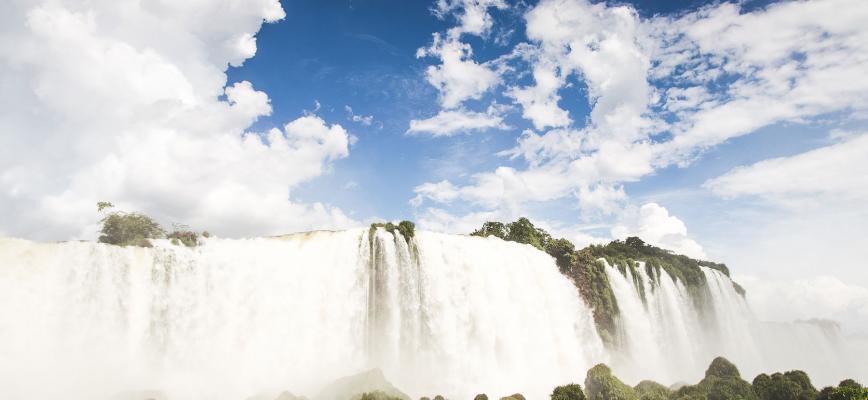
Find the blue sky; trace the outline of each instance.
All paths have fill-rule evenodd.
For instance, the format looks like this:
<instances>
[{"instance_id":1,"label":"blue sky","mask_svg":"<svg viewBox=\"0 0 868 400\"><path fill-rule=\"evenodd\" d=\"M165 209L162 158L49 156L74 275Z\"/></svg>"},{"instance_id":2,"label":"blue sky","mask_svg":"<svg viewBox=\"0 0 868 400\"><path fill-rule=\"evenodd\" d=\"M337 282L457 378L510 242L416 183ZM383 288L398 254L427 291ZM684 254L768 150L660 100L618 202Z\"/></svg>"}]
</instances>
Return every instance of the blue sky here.
<instances>
[{"instance_id":1,"label":"blue sky","mask_svg":"<svg viewBox=\"0 0 868 400\"><path fill-rule=\"evenodd\" d=\"M581 246L636 234L656 245L693 256L726 262L754 296L758 312L769 320L821 316L860 320L868 328L868 230L868 57L868 5L861 0L702 2L690 1L595 2L586 0L279 1L275 0L228 0L224 2L95 2L70 0L18 2L1 12L0 75L0 235L42 240L93 239L97 230L96 201L111 200L121 209L143 211L168 226L178 222L226 237L249 237L307 230L357 227L379 220L414 219L422 229L465 234L487 220L513 220L522 215Z\"/></svg>"},{"instance_id":2,"label":"blue sky","mask_svg":"<svg viewBox=\"0 0 868 400\"><path fill-rule=\"evenodd\" d=\"M506 165L521 167L523 163L495 154L513 147L523 130L534 128L513 109L506 119L510 128L442 138L406 135L410 120L430 117L438 112L438 91L425 80L425 68L432 64L430 59L414 57L417 49L430 44L432 32L443 32L455 25L455 17L438 18L432 11L434 4L418 1L405 2L299 1L281 3L287 15L278 23L264 25L257 35L257 54L242 66L228 69L228 82L248 81L269 94L274 114L259 119L252 128L264 130L313 111L320 104L316 114L342 125L359 140L353 145L349 157L335 161L329 173L292 189L291 196L301 201L323 201L340 207L355 218L413 219L419 211L407 201L414 196L413 190L419 183L444 179L461 180L471 174ZM672 192L698 190L702 183L739 166L752 164L767 158L789 156L829 144L827 126L812 124L774 123L748 135L728 140L704 151L687 168L671 165L624 186L629 197L665 203ZM515 44L528 41L522 21L523 15L536 2L525 2L504 10L492 10L495 36L511 30L506 43L496 43L490 38L468 37L477 62L492 60L511 51ZM679 15L708 6L711 2L625 2L642 16ZM537 214L569 224L581 221L579 208L569 200L532 207ZM590 111L586 90L565 90L559 103L571 112L579 127ZM672 204L674 213L685 219L693 231L713 238L713 232L702 232L704 224L690 224L691 220L707 222L702 210L688 204ZM481 106L493 100L509 104L509 99L498 93L490 93L474 103ZM350 106L354 115L373 116L374 122L368 126L353 121L345 106ZM750 2L742 4L742 12L760 9L771 2ZM579 76L569 78L576 89L583 84Z\"/></svg>"}]
</instances>

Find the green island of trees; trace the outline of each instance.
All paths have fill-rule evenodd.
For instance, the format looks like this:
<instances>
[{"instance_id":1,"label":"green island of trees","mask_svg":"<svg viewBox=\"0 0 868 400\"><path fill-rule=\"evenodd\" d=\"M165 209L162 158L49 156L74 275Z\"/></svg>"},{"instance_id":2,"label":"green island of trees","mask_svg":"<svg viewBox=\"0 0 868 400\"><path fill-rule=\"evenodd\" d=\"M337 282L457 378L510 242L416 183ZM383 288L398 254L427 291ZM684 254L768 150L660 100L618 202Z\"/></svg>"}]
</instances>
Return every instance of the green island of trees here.
<instances>
[{"instance_id":1,"label":"green island of trees","mask_svg":"<svg viewBox=\"0 0 868 400\"><path fill-rule=\"evenodd\" d=\"M639 279L638 269L644 264L645 272L651 280L660 279L662 270L683 283L687 288L694 302L699 304L705 301L706 289L705 277L700 267L705 267L715 269L729 276L729 271L726 265L708 261L698 260L647 244L638 237L629 237L624 240L616 240L604 245L592 245L578 250L569 240L562 238L553 238L547 231L536 227L525 217L510 223L494 222L485 222L480 229L475 230L470 235L484 237L493 236L505 240L531 245L547 253L553 257L561 273L571 279L585 301L592 309L598 331L605 342L610 345L613 341L619 309L602 260L618 268L625 276L630 268L634 280ZM744 289L733 282L735 290L744 296ZM644 285L636 285L641 295L644 300Z\"/></svg>"}]
</instances>

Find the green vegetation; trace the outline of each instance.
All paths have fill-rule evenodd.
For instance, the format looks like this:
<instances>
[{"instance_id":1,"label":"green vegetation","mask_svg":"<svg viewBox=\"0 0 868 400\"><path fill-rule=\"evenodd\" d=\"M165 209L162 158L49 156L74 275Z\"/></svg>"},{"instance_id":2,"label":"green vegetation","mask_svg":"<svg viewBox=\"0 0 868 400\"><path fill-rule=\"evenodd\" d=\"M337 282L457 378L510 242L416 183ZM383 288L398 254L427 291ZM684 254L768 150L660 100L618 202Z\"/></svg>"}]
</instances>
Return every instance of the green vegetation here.
<instances>
[{"instance_id":1,"label":"green vegetation","mask_svg":"<svg viewBox=\"0 0 868 400\"><path fill-rule=\"evenodd\" d=\"M666 400L671 396L671 391L665 386L656 382L648 380L644 380L634 387L634 391L640 400Z\"/></svg>"},{"instance_id":2,"label":"green vegetation","mask_svg":"<svg viewBox=\"0 0 868 400\"><path fill-rule=\"evenodd\" d=\"M408 240L415 236L415 224L410 221L404 220L399 222L397 230Z\"/></svg>"},{"instance_id":3,"label":"green vegetation","mask_svg":"<svg viewBox=\"0 0 868 400\"><path fill-rule=\"evenodd\" d=\"M97 211L103 214L98 242L122 246L152 247L151 239L168 238L172 244L177 245L183 244L188 247L194 247L200 245L199 234L191 230L185 225L176 224L172 232L167 234L161 226L149 216L139 213L130 213L119 211L107 212L114 207L113 203L101 201L97 203ZM211 235L206 231L200 235L207 238Z\"/></svg>"},{"instance_id":4,"label":"green vegetation","mask_svg":"<svg viewBox=\"0 0 868 400\"><path fill-rule=\"evenodd\" d=\"M170 240L172 244L178 245L179 244L183 244L188 247L194 247L199 245L199 234L195 232L190 230L188 226L175 224L173 231L165 236Z\"/></svg>"},{"instance_id":5,"label":"green vegetation","mask_svg":"<svg viewBox=\"0 0 868 400\"><path fill-rule=\"evenodd\" d=\"M638 398L633 388L625 384L612 374L610 368L604 364L599 364L588 370L585 383L588 400L637 400Z\"/></svg>"},{"instance_id":6,"label":"green vegetation","mask_svg":"<svg viewBox=\"0 0 868 400\"><path fill-rule=\"evenodd\" d=\"M519 393L516 393L506 397L503 397L499 400L526 400L524 396L523 395Z\"/></svg>"},{"instance_id":7,"label":"green vegetation","mask_svg":"<svg viewBox=\"0 0 868 400\"><path fill-rule=\"evenodd\" d=\"M821 390L815 400L868 400L868 388L851 379L847 379L842 381L841 381L837 387L826 387Z\"/></svg>"},{"instance_id":8,"label":"green vegetation","mask_svg":"<svg viewBox=\"0 0 868 400\"><path fill-rule=\"evenodd\" d=\"M647 244L638 237L630 237L622 241L616 240L605 245L592 245L578 251L569 240L562 238L555 239L546 231L536 227L526 218L520 218L513 223L505 223L493 221L486 222L470 235L484 237L493 236L509 241L529 244L551 255L555 260L560 272L569 277L578 289L585 302L592 308L598 332L607 344L612 344L615 339L616 322L619 314L619 308L610 284L605 267L599 260L603 259L611 265L617 268L626 276L627 268L631 270L635 286L639 291L641 298L645 298L645 285L638 284L640 261L644 262L646 275L653 281L659 281L663 270L686 286L694 301L700 306L706 299L707 291L707 283L700 267L706 267L718 270L729 276L729 271L726 265L707 261L698 260ZM735 290L743 296L745 289L733 282Z\"/></svg>"},{"instance_id":9,"label":"green vegetation","mask_svg":"<svg viewBox=\"0 0 868 400\"><path fill-rule=\"evenodd\" d=\"M754 379L752 384L754 391L761 400L811 400L815 399L818 393L816 389L811 383L809 377L802 371L790 371L783 373L775 373L770 376L766 374L760 374Z\"/></svg>"},{"instance_id":10,"label":"green vegetation","mask_svg":"<svg viewBox=\"0 0 868 400\"><path fill-rule=\"evenodd\" d=\"M579 384L571 383L563 386L559 386L555 388L550 396L551 400L586 400L586 396L582 390L582 388Z\"/></svg>"},{"instance_id":11,"label":"green vegetation","mask_svg":"<svg viewBox=\"0 0 868 400\"><path fill-rule=\"evenodd\" d=\"M488 400L488 396L487 395L483 393L484 394L477 394L474 398L474 400Z\"/></svg>"},{"instance_id":12,"label":"green vegetation","mask_svg":"<svg viewBox=\"0 0 868 400\"><path fill-rule=\"evenodd\" d=\"M403 400L402 398L398 397L391 396L387 394L382 391L375 391L371 392L363 393L357 400Z\"/></svg>"},{"instance_id":13,"label":"green vegetation","mask_svg":"<svg viewBox=\"0 0 868 400\"><path fill-rule=\"evenodd\" d=\"M384 228L388 232L394 234L396 231L402 235L408 241L415 236L415 225L412 221L403 220L396 225L390 222L382 223L371 223L369 230L369 237L372 238L377 228Z\"/></svg>"},{"instance_id":14,"label":"green vegetation","mask_svg":"<svg viewBox=\"0 0 868 400\"><path fill-rule=\"evenodd\" d=\"M759 399L753 390L751 384L741 379L740 374L736 366L723 357L717 357L712 362L705 374L705 378L696 385L682 387L672 395L671 399L684 400L757 400Z\"/></svg>"},{"instance_id":15,"label":"green vegetation","mask_svg":"<svg viewBox=\"0 0 868 400\"><path fill-rule=\"evenodd\" d=\"M107 212L105 211L115 207L111 202L97 202L97 208L98 212L104 213L101 223L100 235L98 241L104 243L121 246L153 247L150 239L162 238L166 233L159 224L149 217L143 214L137 213L130 213L119 211Z\"/></svg>"}]
</instances>

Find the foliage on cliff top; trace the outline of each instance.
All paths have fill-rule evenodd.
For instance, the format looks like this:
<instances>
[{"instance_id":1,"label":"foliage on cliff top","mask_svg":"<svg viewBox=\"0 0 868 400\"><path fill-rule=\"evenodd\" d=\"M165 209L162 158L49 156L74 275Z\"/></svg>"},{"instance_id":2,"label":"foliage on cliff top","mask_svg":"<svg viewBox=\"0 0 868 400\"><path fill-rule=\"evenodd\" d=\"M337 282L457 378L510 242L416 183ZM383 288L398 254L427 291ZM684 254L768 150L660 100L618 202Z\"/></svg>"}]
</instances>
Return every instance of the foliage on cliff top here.
<instances>
[{"instance_id":1,"label":"foliage on cliff top","mask_svg":"<svg viewBox=\"0 0 868 400\"><path fill-rule=\"evenodd\" d=\"M647 244L638 237L630 237L624 240L616 240L604 245L589 245L590 252L599 258L605 258L609 263L622 269L626 266L630 266L636 261L643 261L648 266L655 269L662 268L670 274L688 285L701 285L706 281L700 267L706 267L718 270L729 277L729 271L726 265L709 261L697 260L684 255L676 254L671 251Z\"/></svg>"},{"instance_id":2,"label":"foliage on cliff top","mask_svg":"<svg viewBox=\"0 0 868 400\"><path fill-rule=\"evenodd\" d=\"M632 387L625 384L612 374L610 368L604 364L599 364L588 370L585 382L585 387L587 396L589 400L638 400L638 397Z\"/></svg>"},{"instance_id":3,"label":"foliage on cliff top","mask_svg":"<svg viewBox=\"0 0 868 400\"><path fill-rule=\"evenodd\" d=\"M106 210L113 208L113 204L109 202L97 202L97 208L98 212L104 212L103 218L100 220L101 224L100 235L98 239L99 242L115 245L124 246L152 247L150 239L160 238L164 236L165 232L161 226L151 218L146 215L138 213L130 213L119 211L106 212Z\"/></svg>"},{"instance_id":4,"label":"foliage on cliff top","mask_svg":"<svg viewBox=\"0 0 868 400\"><path fill-rule=\"evenodd\" d=\"M412 221L402 220L396 225L391 222L379 223L372 223L369 229L369 233L372 237L374 232L377 228L384 228L388 232L394 234L396 230L408 241L415 236L415 225Z\"/></svg>"},{"instance_id":5,"label":"foliage on cliff top","mask_svg":"<svg viewBox=\"0 0 868 400\"><path fill-rule=\"evenodd\" d=\"M603 265L597 262L595 257L585 249L580 251L576 250L574 245L569 240L562 238L554 239L547 231L536 227L526 218L520 218L514 222L505 224L500 222L487 222L479 229L470 234L483 237L493 236L509 241L529 244L549 254L554 258L559 269L562 273L571 279L585 301L591 308L593 312L598 331L607 343L613 340L615 328L615 319L618 314L618 307Z\"/></svg>"}]
</instances>

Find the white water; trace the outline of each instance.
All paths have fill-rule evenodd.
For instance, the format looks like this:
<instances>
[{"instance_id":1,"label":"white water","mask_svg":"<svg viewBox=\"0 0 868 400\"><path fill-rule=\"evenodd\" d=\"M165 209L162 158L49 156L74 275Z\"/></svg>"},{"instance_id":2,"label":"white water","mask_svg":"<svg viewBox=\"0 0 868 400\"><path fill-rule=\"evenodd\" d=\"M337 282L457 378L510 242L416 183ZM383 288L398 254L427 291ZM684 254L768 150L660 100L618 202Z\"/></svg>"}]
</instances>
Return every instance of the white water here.
<instances>
[{"instance_id":1,"label":"white water","mask_svg":"<svg viewBox=\"0 0 868 400\"><path fill-rule=\"evenodd\" d=\"M710 361L717 356L723 356L734 362L739 368L744 379L751 381L756 374L799 369L806 371L817 386L832 384L847 377L868 378L864 360L868 352L845 340L837 328L813 323L763 323L755 319L745 299L736 292L730 279L719 271L702 267L707 284L707 300L696 305L684 285L661 269L659 278L652 281L647 275L643 264L639 263L637 282L644 286L645 296L644 302L634 282L633 272L628 268L624 275L616 267L606 266L607 274L621 312L618 337L621 350L614 353L612 361L615 374L632 384L644 379L651 379L667 384L679 382L695 382L701 379Z\"/></svg>"},{"instance_id":2,"label":"white water","mask_svg":"<svg viewBox=\"0 0 868 400\"><path fill-rule=\"evenodd\" d=\"M521 391L530 399L544 399L555 385L582 381L588 367L606 361L628 384L651 378L665 384L698 381L712 358L722 355L734 361L748 381L758 373L798 369L807 371L819 387L847 377L868 378L864 357L868 347L857 348L846 342L834 326L813 323L773 324L755 321L744 298L736 293L728 276L704 267L707 301L695 303L686 286L663 271L652 280L642 266L623 275L612 266L606 271L620 309L618 348L605 350L586 307L572 284L558 272L553 259L529 246L494 239L419 232L413 244L379 229L370 242L368 231L318 232L281 237L243 240L208 239L194 250L157 240L155 249L124 248L84 242L42 243L0 238L0 399L105 399L123 391L162 390L171 399L239 399L286 390L313 397L333 379L377 366L392 383L415 398L440 394L460 400L484 391L494 398ZM644 301L635 283L644 288Z\"/></svg>"},{"instance_id":3,"label":"white water","mask_svg":"<svg viewBox=\"0 0 868 400\"><path fill-rule=\"evenodd\" d=\"M588 310L569 281L560 275L551 258L529 246L499 240L418 232L416 254L403 239L379 230L371 247L366 229L340 232L318 232L266 239L232 240L208 239L201 247L189 249L159 241L154 249L122 248L92 243L40 243L0 238L0 399L103 399L123 391L153 389L164 391L172 399L243 399L251 395L288 390L313 397L328 381L372 367L381 367L390 381L413 397L440 393L459 400L483 391L495 397L521 391L531 398L543 398L557 385L581 379L589 366L608 361Z\"/></svg>"}]
</instances>

